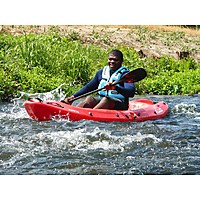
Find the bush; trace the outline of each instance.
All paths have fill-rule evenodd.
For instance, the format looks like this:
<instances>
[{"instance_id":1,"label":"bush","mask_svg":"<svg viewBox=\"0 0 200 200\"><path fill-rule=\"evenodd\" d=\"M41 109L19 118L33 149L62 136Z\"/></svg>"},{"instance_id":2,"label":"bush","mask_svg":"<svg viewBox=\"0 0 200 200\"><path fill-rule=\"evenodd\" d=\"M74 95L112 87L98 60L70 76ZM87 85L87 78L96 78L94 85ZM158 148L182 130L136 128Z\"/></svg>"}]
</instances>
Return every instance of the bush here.
<instances>
[{"instance_id":1,"label":"bush","mask_svg":"<svg viewBox=\"0 0 200 200\"><path fill-rule=\"evenodd\" d=\"M13 36L9 34L0 34L0 82L1 86L0 93L0 99L3 101L8 101L12 98L18 96L20 91L32 93L41 92L46 92L54 89L60 85L66 82L66 95L70 95L75 92L88 82L93 77L97 71L107 64L107 57L112 48L117 48L112 46L107 49L104 49L94 44L86 45L80 39L79 35L72 33L68 35L62 35L54 30L43 34L28 34L17 36ZM137 86L137 94L146 94L176 95L200 93L200 81L199 77L200 71L200 64L190 58L181 60L176 60L168 56L164 56L159 59L146 58L140 58L137 52L132 48L125 46L117 46L124 54L124 64L131 70L140 67L145 68L148 74L147 78L136 84Z\"/></svg>"}]
</instances>

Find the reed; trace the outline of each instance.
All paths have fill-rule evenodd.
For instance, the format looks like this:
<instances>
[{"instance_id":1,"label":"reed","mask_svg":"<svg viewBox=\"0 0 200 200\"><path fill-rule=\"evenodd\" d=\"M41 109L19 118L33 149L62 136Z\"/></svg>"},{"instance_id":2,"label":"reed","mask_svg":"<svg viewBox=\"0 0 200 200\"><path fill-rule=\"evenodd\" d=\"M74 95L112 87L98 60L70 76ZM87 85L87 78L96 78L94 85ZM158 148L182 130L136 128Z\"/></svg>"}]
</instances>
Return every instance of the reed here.
<instances>
[{"instance_id":1,"label":"reed","mask_svg":"<svg viewBox=\"0 0 200 200\"><path fill-rule=\"evenodd\" d=\"M0 97L1 101L8 101L14 97L18 96L20 91L31 93L42 92L46 92L54 89L60 85L66 83L65 91L66 95L70 95L76 91L89 81L94 76L97 71L107 64L107 56L110 50L114 48L119 48L124 54L124 64L131 70L140 67L146 68L149 77L137 83L137 94L152 94L173 95L196 94L200 92L200 64L190 56L182 59L177 59L167 55L156 57L141 56L133 47L120 43L112 44L112 33L104 33L102 29L102 36L94 29L90 38L90 42L76 31L62 32L56 27L53 27L44 32L25 31L18 34L13 34L3 28L0 32ZM182 32L173 32L165 34L158 31L149 32L149 28L145 27L138 27L134 32L140 42L141 40L144 44L150 40L164 37L167 45L170 47L174 42L181 41L186 34ZM133 35L133 30L128 34ZM193 49L193 51L198 51L198 49Z\"/></svg>"}]
</instances>

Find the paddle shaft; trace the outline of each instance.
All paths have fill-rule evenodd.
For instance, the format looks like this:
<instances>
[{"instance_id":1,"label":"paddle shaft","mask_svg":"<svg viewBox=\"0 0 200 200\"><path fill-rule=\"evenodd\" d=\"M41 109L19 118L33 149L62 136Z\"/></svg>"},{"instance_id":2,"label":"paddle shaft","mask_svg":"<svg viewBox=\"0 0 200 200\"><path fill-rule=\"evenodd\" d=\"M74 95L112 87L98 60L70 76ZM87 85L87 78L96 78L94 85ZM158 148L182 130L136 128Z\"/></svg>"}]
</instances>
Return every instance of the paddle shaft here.
<instances>
[{"instance_id":1,"label":"paddle shaft","mask_svg":"<svg viewBox=\"0 0 200 200\"><path fill-rule=\"evenodd\" d=\"M74 98L68 101L71 102L72 102L81 98L85 97L89 95L100 91L106 88L104 87L97 89L84 94ZM122 81L120 81L113 83L112 86L113 86L121 82Z\"/></svg>"}]
</instances>

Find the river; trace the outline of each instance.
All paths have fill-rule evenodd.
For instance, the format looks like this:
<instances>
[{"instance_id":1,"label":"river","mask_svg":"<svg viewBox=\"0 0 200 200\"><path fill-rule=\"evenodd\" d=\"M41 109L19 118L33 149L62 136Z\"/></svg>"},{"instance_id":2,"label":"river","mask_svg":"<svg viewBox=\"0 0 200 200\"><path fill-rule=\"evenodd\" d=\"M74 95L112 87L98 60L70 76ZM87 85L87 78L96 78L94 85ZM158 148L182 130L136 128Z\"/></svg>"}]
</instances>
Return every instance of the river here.
<instances>
[{"instance_id":1,"label":"river","mask_svg":"<svg viewBox=\"0 0 200 200\"><path fill-rule=\"evenodd\" d=\"M178 175L189 174L191 175L200 174L200 95L186 96L137 96L134 98L146 98L151 99L156 102L163 100L170 106L170 112L168 116L162 119L135 123L113 123L86 121L72 122L65 120L57 120L45 122L40 122L31 120L24 109L23 104L25 100L21 99L17 99L11 103L0 103L0 175L7 175L97 175L145 175L149 174L154 175Z\"/></svg>"}]
</instances>

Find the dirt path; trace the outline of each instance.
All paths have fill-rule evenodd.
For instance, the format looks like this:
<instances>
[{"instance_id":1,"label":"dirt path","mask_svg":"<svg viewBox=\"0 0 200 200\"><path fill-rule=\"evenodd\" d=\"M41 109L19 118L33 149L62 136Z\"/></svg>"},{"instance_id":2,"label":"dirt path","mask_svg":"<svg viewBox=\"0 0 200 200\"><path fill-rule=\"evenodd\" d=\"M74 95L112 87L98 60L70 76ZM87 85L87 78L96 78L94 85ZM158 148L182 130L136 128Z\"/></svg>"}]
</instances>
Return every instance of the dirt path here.
<instances>
[{"instance_id":1,"label":"dirt path","mask_svg":"<svg viewBox=\"0 0 200 200\"><path fill-rule=\"evenodd\" d=\"M198 62L200 61L200 30L191 29L187 28L183 28L175 26L128 26L124 25L120 26L111 26L73 25L67 25L63 26L0 26L0 32L6 31L16 35L33 32L42 33L46 32L49 29L53 29L65 34L71 35L71 37L77 37L82 40L85 44L90 43L96 44L106 49L109 46L115 47L119 44L123 44L138 51L142 52L144 56L151 57L159 57L165 55L171 56L177 59L180 59L181 54L188 55L188 54L192 57Z\"/></svg>"}]
</instances>

